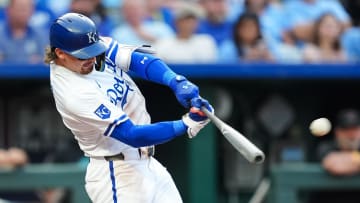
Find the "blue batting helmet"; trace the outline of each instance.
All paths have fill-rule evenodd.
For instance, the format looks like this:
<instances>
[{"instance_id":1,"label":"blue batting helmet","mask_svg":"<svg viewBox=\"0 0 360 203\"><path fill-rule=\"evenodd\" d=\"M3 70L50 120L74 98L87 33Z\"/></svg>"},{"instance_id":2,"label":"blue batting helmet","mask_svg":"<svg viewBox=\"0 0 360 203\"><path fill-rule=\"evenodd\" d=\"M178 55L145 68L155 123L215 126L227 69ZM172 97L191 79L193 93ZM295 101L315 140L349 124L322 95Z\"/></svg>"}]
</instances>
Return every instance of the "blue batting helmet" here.
<instances>
[{"instance_id":1,"label":"blue batting helmet","mask_svg":"<svg viewBox=\"0 0 360 203\"><path fill-rule=\"evenodd\" d=\"M77 58L82 59L86 59L94 57L100 55L105 52L108 48L104 41L99 38L99 34L93 21L87 17L81 14L75 13L67 13L55 20L50 29L50 47L58 48L71 55Z\"/></svg>"}]
</instances>

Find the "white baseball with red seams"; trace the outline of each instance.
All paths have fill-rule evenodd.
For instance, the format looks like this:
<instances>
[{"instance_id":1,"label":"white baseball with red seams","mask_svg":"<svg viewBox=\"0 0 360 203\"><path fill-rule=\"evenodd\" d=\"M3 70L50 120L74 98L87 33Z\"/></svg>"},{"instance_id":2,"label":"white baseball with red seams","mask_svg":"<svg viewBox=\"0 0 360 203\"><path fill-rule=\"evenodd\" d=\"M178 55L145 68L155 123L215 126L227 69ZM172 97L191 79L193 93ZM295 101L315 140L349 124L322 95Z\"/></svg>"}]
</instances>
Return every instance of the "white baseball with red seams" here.
<instances>
[{"instance_id":1,"label":"white baseball with red seams","mask_svg":"<svg viewBox=\"0 0 360 203\"><path fill-rule=\"evenodd\" d=\"M331 131L331 123L327 118L321 117L323 118L320 118L313 120L310 124L309 128L311 132L314 136L323 136L327 134Z\"/></svg>"}]
</instances>

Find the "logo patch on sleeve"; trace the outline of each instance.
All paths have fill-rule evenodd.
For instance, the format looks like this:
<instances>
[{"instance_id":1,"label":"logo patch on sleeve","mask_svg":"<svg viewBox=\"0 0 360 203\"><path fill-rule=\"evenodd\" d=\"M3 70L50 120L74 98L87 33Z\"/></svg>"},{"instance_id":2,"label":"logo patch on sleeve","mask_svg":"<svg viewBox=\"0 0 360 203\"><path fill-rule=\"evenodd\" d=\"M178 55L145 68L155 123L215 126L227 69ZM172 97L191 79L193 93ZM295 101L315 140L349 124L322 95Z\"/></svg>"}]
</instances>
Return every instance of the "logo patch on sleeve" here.
<instances>
[{"instance_id":1,"label":"logo patch on sleeve","mask_svg":"<svg viewBox=\"0 0 360 203\"><path fill-rule=\"evenodd\" d=\"M111 113L111 111L103 104L101 104L96 110L94 113L99 117L102 119L106 119L110 117Z\"/></svg>"}]
</instances>

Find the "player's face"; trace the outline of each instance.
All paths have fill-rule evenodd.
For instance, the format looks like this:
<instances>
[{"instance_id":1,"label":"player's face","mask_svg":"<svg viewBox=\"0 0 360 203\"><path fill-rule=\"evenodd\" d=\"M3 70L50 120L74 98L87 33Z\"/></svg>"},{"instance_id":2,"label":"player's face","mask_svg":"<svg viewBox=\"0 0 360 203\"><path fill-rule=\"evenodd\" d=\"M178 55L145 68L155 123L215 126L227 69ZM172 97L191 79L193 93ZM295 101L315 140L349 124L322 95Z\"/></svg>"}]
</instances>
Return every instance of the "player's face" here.
<instances>
[{"instance_id":1,"label":"player's face","mask_svg":"<svg viewBox=\"0 0 360 203\"><path fill-rule=\"evenodd\" d=\"M67 68L75 72L82 74L89 74L94 69L94 65L96 58L96 57L91 58L87 59L79 59L68 54L58 49L56 51L58 58L56 61L57 63L58 64Z\"/></svg>"},{"instance_id":2,"label":"player's face","mask_svg":"<svg viewBox=\"0 0 360 203\"><path fill-rule=\"evenodd\" d=\"M80 67L79 73L82 74L89 74L94 68L94 64L96 60L96 59L94 56L93 58L85 59L79 59L75 58L75 59L77 62L79 69Z\"/></svg>"},{"instance_id":3,"label":"player's face","mask_svg":"<svg viewBox=\"0 0 360 203\"><path fill-rule=\"evenodd\" d=\"M360 145L360 127L350 127L352 128L336 129L336 138L338 143L342 149L348 149L352 150L355 149L359 149Z\"/></svg>"}]
</instances>

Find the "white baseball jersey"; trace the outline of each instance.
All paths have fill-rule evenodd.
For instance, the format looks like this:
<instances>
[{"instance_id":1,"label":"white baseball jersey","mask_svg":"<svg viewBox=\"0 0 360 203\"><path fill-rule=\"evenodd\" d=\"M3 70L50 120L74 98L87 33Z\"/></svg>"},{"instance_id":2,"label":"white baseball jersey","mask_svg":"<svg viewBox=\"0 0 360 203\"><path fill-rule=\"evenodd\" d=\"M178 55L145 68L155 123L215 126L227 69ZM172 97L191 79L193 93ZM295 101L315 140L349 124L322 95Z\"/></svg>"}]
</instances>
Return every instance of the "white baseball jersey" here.
<instances>
[{"instance_id":1,"label":"white baseball jersey","mask_svg":"<svg viewBox=\"0 0 360 203\"><path fill-rule=\"evenodd\" d=\"M108 53L104 73L93 70L90 74L82 75L54 63L50 63L50 81L57 109L61 115L65 124L73 133L85 155L91 157L87 168L85 189L93 203L115 203L119 202L134 203L182 203L181 197L168 171L154 158L141 158L137 149L109 136L117 125L129 119L136 124L150 124L150 117L146 110L145 99L134 82L126 73L129 69L132 51L136 48L129 46L121 45L111 40ZM121 151L131 160L106 161L103 156L118 155Z\"/></svg>"},{"instance_id":2,"label":"white baseball jersey","mask_svg":"<svg viewBox=\"0 0 360 203\"><path fill-rule=\"evenodd\" d=\"M115 141L109 136L116 125L130 118L133 123L138 124L150 124L150 117L146 109L145 100L143 96L133 80L127 75L128 67L130 61L129 57L134 47L131 47L118 44L113 41L113 49L117 46L117 50L110 50L108 57L114 55L115 62L107 60L104 72L100 72L93 70L90 74L82 75L60 66L53 63L50 65L51 71L51 83L52 89L55 99L56 106L62 117L65 125L72 131L78 141L80 148L84 151L85 155L94 157L114 155L131 147L119 141ZM117 51L115 54L111 51Z\"/></svg>"}]
</instances>

